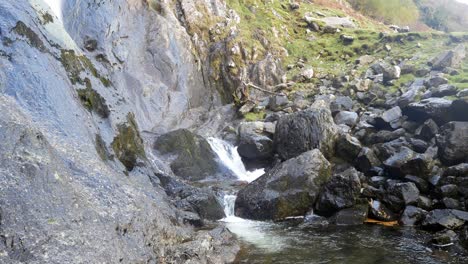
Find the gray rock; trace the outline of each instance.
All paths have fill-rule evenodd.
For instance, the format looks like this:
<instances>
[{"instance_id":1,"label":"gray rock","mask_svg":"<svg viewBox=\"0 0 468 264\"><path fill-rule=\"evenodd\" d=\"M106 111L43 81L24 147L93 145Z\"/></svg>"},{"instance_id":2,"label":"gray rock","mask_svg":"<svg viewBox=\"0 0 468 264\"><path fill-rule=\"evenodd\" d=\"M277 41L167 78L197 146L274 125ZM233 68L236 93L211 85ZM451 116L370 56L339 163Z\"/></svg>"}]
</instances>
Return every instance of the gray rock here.
<instances>
[{"instance_id":1,"label":"gray rock","mask_svg":"<svg viewBox=\"0 0 468 264\"><path fill-rule=\"evenodd\" d=\"M431 60L429 63L433 70L443 70L444 68L451 67L458 67L461 62L465 57L466 55L465 47L462 43L455 48L455 49L443 52Z\"/></svg>"},{"instance_id":2,"label":"gray rock","mask_svg":"<svg viewBox=\"0 0 468 264\"><path fill-rule=\"evenodd\" d=\"M337 96L330 104L330 109L332 112L334 114L340 111L350 111L353 109L354 103L352 99L350 97L346 96Z\"/></svg>"},{"instance_id":3,"label":"gray rock","mask_svg":"<svg viewBox=\"0 0 468 264\"><path fill-rule=\"evenodd\" d=\"M451 107L452 101L446 99L440 98L429 98L421 101L417 103L412 103L407 106L403 111L404 115L408 116L409 119L416 121L421 123L430 118L434 120L437 124L442 124L452 120Z\"/></svg>"},{"instance_id":4,"label":"gray rock","mask_svg":"<svg viewBox=\"0 0 468 264\"><path fill-rule=\"evenodd\" d=\"M424 85L429 88L430 88L431 93L433 89L437 89L440 86L445 85L448 83L448 79L447 79L440 75L436 75L430 77L424 81ZM438 95L437 97L439 97Z\"/></svg>"},{"instance_id":5,"label":"gray rock","mask_svg":"<svg viewBox=\"0 0 468 264\"><path fill-rule=\"evenodd\" d=\"M449 165L453 165L464 162L467 162L468 144L468 122L450 122L440 128L440 133L437 137L438 155L440 159L444 164Z\"/></svg>"},{"instance_id":6,"label":"gray rock","mask_svg":"<svg viewBox=\"0 0 468 264\"><path fill-rule=\"evenodd\" d=\"M373 133L367 136L364 140L365 144L375 144L379 143L388 142L396 139L405 135L405 131L402 127L394 131L381 130L376 133Z\"/></svg>"},{"instance_id":7,"label":"gray rock","mask_svg":"<svg viewBox=\"0 0 468 264\"><path fill-rule=\"evenodd\" d=\"M320 149L326 157L331 157L334 150L334 147L337 130L329 109L324 105L323 101L317 101L323 103L316 104L317 102L310 108L299 112L281 117L278 121L276 126L276 130L274 138L275 149L282 159L289 159L309 150L316 148Z\"/></svg>"},{"instance_id":8,"label":"gray rock","mask_svg":"<svg viewBox=\"0 0 468 264\"><path fill-rule=\"evenodd\" d=\"M358 139L354 137L347 133L340 133L337 140L335 147L335 154L341 158L350 162L354 162L358 156L361 151L362 147L362 146Z\"/></svg>"},{"instance_id":9,"label":"gray rock","mask_svg":"<svg viewBox=\"0 0 468 264\"><path fill-rule=\"evenodd\" d=\"M423 154L419 154L406 147L401 147L401 150L383 162L385 168L390 175L396 177L403 177L408 174L423 177L423 178L428 176L432 169L432 160L427 156Z\"/></svg>"},{"instance_id":10,"label":"gray rock","mask_svg":"<svg viewBox=\"0 0 468 264\"><path fill-rule=\"evenodd\" d=\"M457 94L458 90L455 86L448 84L443 84L441 85L436 87L430 88L431 96L435 97L439 97L450 96Z\"/></svg>"},{"instance_id":11,"label":"gray rock","mask_svg":"<svg viewBox=\"0 0 468 264\"><path fill-rule=\"evenodd\" d=\"M335 27L352 28L356 28L356 27L355 23L350 20L350 18L346 17L325 17L319 20L325 22L326 26Z\"/></svg>"},{"instance_id":12,"label":"gray rock","mask_svg":"<svg viewBox=\"0 0 468 264\"><path fill-rule=\"evenodd\" d=\"M394 221L398 218L397 214L394 213L390 210L382 203L378 200L372 200L370 204L369 213L369 217L376 220L383 221Z\"/></svg>"},{"instance_id":13,"label":"gray rock","mask_svg":"<svg viewBox=\"0 0 468 264\"><path fill-rule=\"evenodd\" d=\"M462 164L455 165L448 168L444 171L444 176L449 176L464 177L468 176L468 163L460 163Z\"/></svg>"},{"instance_id":14,"label":"gray rock","mask_svg":"<svg viewBox=\"0 0 468 264\"><path fill-rule=\"evenodd\" d=\"M460 91L459 91L456 96L460 98L463 97L467 97L468 95L468 89L464 89Z\"/></svg>"},{"instance_id":15,"label":"gray rock","mask_svg":"<svg viewBox=\"0 0 468 264\"><path fill-rule=\"evenodd\" d=\"M422 225L425 229L436 230L440 230L445 228L448 229L455 229L463 225L468 219L468 212L458 210L448 209L437 209L430 211L427 215L425 219L422 223Z\"/></svg>"},{"instance_id":16,"label":"gray rock","mask_svg":"<svg viewBox=\"0 0 468 264\"><path fill-rule=\"evenodd\" d=\"M240 156L249 159L253 160L260 159L267 159L272 158L273 152L273 141L265 130L265 124L269 124L262 122L248 122L246 123L241 123L239 126L239 137L238 152Z\"/></svg>"},{"instance_id":17,"label":"gray rock","mask_svg":"<svg viewBox=\"0 0 468 264\"><path fill-rule=\"evenodd\" d=\"M271 97L270 98L268 106L269 108L270 109L274 111L278 111L283 109L287 107L290 102L286 95L275 95Z\"/></svg>"},{"instance_id":18,"label":"gray rock","mask_svg":"<svg viewBox=\"0 0 468 264\"><path fill-rule=\"evenodd\" d=\"M328 182L324 185L316 203L316 214L329 217L341 209L352 207L355 205L361 190L361 185L359 177L359 173L353 167L343 172L335 173Z\"/></svg>"},{"instance_id":19,"label":"gray rock","mask_svg":"<svg viewBox=\"0 0 468 264\"><path fill-rule=\"evenodd\" d=\"M239 191L235 204L236 211L236 215L244 218L261 220L272 219L281 219L292 216L298 216L305 215L312 207L320 191L321 187L327 182L331 175L331 165L320 152L319 150L315 149L281 163L256 180L249 184L243 189Z\"/></svg>"},{"instance_id":20,"label":"gray rock","mask_svg":"<svg viewBox=\"0 0 468 264\"><path fill-rule=\"evenodd\" d=\"M420 193L418 189L414 183L410 182L403 183L397 182L389 182L386 190L386 194L383 198L382 202L384 202L391 210L395 212L399 212L404 209L405 205L417 205Z\"/></svg>"},{"instance_id":21,"label":"gray rock","mask_svg":"<svg viewBox=\"0 0 468 264\"><path fill-rule=\"evenodd\" d=\"M332 217L331 218L331 222L337 225L362 225L367 218L368 212L368 205L366 204L359 204L351 208L347 208L342 210L338 212Z\"/></svg>"},{"instance_id":22,"label":"gray rock","mask_svg":"<svg viewBox=\"0 0 468 264\"><path fill-rule=\"evenodd\" d=\"M428 141L435 137L436 135L439 131L439 129L437 125L432 119L428 119L419 127L418 128L415 132L416 137Z\"/></svg>"},{"instance_id":23,"label":"gray rock","mask_svg":"<svg viewBox=\"0 0 468 264\"><path fill-rule=\"evenodd\" d=\"M367 172L372 168L380 165L381 163L380 161L375 154L370 148L364 147L359 154L355 162L356 167L362 172L366 173Z\"/></svg>"},{"instance_id":24,"label":"gray rock","mask_svg":"<svg viewBox=\"0 0 468 264\"><path fill-rule=\"evenodd\" d=\"M399 221L400 224L404 226L413 226L417 225L422 222L425 218L426 214L429 213L425 210L414 206L407 206L404 211Z\"/></svg>"},{"instance_id":25,"label":"gray rock","mask_svg":"<svg viewBox=\"0 0 468 264\"><path fill-rule=\"evenodd\" d=\"M380 129L386 129L390 128L391 129L395 129L399 127L402 116L402 112L399 106L396 106L384 112L382 115L375 119L375 126Z\"/></svg>"},{"instance_id":26,"label":"gray rock","mask_svg":"<svg viewBox=\"0 0 468 264\"><path fill-rule=\"evenodd\" d=\"M354 112L346 111L340 111L335 115L334 120L337 125L341 125L344 124L349 126L352 127L356 125L358 121L358 114Z\"/></svg>"}]
</instances>

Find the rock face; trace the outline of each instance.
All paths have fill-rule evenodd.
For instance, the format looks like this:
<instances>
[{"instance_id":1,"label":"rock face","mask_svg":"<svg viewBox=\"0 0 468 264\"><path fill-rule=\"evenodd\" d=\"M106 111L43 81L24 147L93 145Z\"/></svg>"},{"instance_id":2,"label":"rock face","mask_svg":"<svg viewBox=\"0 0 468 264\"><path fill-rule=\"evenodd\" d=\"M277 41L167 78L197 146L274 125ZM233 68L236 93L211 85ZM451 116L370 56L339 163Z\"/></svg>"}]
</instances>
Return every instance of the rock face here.
<instances>
[{"instance_id":1,"label":"rock face","mask_svg":"<svg viewBox=\"0 0 468 264\"><path fill-rule=\"evenodd\" d=\"M468 122L451 122L441 127L440 135L437 138L437 142L439 149L439 157L445 164L449 165L453 165L464 162L468 161Z\"/></svg>"},{"instance_id":2,"label":"rock face","mask_svg":"<svg viewBox=\"0 0 468 264\"><path fill-rule=\"evenodd\" d=\"M214 175L219 171L218 165L216 161L216 155L211 148L208 142L204 138L193 133L185 129L181 129L170 132L159 137L154 144L155 149L164 155L169 154L178 156L170 164L171 168L175 174L185 179L192 180L201 180Z\"/></svg>"},{"instance_id":3,"label":"rock face","mask_svg":"<svg viewBox=\"0 0 468 264\"><path fill-rule=\"evenodd\" d=\"M331 166L319 150L315 149L304 153L295 158L290 159L278 165L262 176L248 185L243 189L239 191L235 204L236 211L236 215L244 218L260 220L275 219L280 219L291 216L298 216L305 215L308 210L312 208L322 186L327 182L331 175Z\"/></svg>"},{"instance_id":4,"label":"rock face","mask_svg":"<svg viewBox=\"0 0 468 264\"><path fill-rule=\"evenodd\" d=\"M334 149L334 145L337 131L330 110L324 105L323 101L318 101L323 103L314 104L311 108L282 117L277 122L274 140L275 149L282 159L287 159L298 156L302 153L315 148L319 148L326 157L331 157Z\"/></svg>"},{"instance_id":5,"label":"rock face","mask_svg":"<svg viewBox=\"0 0 468 264\"><path fill-rule=\"evenodd\" d=\"M0 1L0 138L0 211L0 263L146 263L159 262L178 263L185 262L188 253L195 263L215 263L232 262L238 249L231 234L225 229L197 232L178 217L179 213L159 184L149 181L154 171L167 170L156 157L149 157L148 136L144 131L160 133L200 123L196 116L219 103L220 99L217 89L206 84L198 60L194 55L192 39L178 18L175 8L160 2L158 8L162 13L152 9L156 1L92 1L88 0L40 1ZM46 3L62 3L62 10L51 10ZM196 199L198 204L205 200L211 199Z\"/></svg>"}]
</instances>

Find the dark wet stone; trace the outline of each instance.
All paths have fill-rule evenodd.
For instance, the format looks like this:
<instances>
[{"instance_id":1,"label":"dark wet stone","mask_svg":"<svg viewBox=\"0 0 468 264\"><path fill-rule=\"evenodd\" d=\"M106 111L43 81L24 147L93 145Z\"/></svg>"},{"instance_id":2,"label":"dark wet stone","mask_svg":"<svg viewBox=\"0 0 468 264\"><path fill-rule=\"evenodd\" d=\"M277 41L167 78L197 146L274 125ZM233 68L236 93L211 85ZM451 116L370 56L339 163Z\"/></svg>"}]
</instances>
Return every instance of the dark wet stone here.
<instances>
[{"instance_id":1,"label":"dark wet stone","mask_svg":"<svg viewBox=\"0 0 468 264\"><path fill-rule=\"evenodd\" d=\"M440 133L437 137L438 155L441 161L446 165L454 165L459 163L468 162L468 122L450 122L440 128Z\"/></svg>"},{"instance_id":2,"label":"dark wet stone","mask_svg":"<svg viewBox=\"0 0 468 264\"><path fill-rule=\"evenodd\" d=\"M411 206L406 206L406 207L399 221L400 224L404 226L414 226L419 224L424 220L426 215L428 212L425 210L418 207L413 206L409 205Z\"/></svg>"}]
</instances>

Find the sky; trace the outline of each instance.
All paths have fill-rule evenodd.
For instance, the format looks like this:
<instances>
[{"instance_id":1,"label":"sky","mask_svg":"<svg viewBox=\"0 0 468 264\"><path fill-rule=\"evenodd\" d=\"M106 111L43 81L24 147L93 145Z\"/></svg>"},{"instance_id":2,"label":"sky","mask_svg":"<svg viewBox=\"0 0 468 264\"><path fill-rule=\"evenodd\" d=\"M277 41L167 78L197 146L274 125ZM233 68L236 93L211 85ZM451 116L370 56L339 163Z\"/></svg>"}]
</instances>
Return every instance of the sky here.
<instances>
[{"instance_id":1,"label":"sky","mask_svg":"<svg viewBox=\"0 0 468 264\"><path fill-rule=\"evenodd\" d=\"M455 0L461 3L467 4L468 6L468 0Z\"/></svg>"}]
</instances>

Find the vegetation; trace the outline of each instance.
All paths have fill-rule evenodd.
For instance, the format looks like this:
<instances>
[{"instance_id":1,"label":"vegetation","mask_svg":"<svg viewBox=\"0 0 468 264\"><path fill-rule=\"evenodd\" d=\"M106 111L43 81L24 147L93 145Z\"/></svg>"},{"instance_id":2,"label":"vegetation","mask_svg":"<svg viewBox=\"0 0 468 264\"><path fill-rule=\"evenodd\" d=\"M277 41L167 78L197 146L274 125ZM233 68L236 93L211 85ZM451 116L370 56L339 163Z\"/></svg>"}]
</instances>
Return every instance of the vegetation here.
<instances>
[{"instance_id":1,"label":"vegetation","mask_svg":"<svg viewBox=\"0 0 468 264\"><path fill-rule=\"evenodd\" d=\"M384 0L386 1L378 0L350 0L349 2L358 10L365 14L390 24L409 24L414 22L418 20L419 16L419 12L418 8L412 0Z\"/></svg>"}]
</instances>

